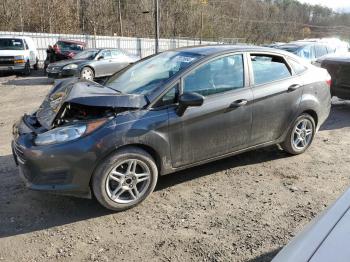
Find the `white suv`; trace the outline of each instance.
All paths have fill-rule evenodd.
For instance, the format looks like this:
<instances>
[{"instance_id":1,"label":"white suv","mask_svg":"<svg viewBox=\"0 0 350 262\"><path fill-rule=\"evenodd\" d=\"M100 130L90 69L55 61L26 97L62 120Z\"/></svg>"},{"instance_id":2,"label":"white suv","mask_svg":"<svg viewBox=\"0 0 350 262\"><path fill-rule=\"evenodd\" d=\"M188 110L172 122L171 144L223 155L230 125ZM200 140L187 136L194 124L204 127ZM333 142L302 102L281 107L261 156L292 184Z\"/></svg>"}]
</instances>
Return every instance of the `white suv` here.
<instances>
[{"instance_id":1,"label":"white suv","mask_svg":"<svg viewBox=\"0 0 350 262\"><path fill-rule=\"evenodd\" d=\"M33 41L30 37L22 36L0 36L0 71L13 71L29 75L31 68L38 69L38 53L35 45Z\"/></svg>"}]
</instances>

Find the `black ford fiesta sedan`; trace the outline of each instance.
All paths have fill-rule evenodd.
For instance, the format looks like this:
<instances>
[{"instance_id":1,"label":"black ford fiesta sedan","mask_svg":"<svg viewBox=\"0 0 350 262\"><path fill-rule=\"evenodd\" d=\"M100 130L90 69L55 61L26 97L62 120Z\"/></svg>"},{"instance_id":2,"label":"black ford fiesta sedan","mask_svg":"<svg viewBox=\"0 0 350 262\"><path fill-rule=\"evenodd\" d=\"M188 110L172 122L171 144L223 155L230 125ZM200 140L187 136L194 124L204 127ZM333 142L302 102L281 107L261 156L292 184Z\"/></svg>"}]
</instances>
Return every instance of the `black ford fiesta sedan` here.
<instances>
[{"instance_id":1,"label":"black ford fiesta sedan","mask_svg":"<svg viewBox=\"0 0 350 262\"><path fill-rule=\"evenodd\" d=\"M107 208L118 211L133 207L143 201L154 189L159 176L249 150L278 143L289 154L301 154L312 144L315 133L330 113L330 76L325 70L304 62L294 55L280 50L257 47L220 45L186 48L164 52L139 61L114 75L102 85L87 80L69 79L54 86L36 112L31 115L25 115L13 127L13 153L21 175L29 188L89 198L94 194L98 201Z\"/></svg>"}]
</instances>

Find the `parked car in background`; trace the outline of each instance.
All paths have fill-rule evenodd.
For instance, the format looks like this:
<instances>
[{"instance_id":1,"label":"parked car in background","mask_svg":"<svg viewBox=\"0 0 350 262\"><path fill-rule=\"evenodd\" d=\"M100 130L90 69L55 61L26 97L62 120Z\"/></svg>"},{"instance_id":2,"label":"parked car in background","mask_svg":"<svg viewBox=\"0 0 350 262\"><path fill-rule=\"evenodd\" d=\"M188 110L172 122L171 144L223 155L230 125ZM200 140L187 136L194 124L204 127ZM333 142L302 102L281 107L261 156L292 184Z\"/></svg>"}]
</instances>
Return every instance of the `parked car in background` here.
<instances>
[{"instance_id":1,"label":"parked car in background","mask_svg":"<svg viewBox=\"0 0 350 262\"><path fill-rule=\"evenodd\" d=\"M350 255L349 243L350 227L350 189L348 189L331 207L316 218L286 246L282 249L272 261L273 262L327 262L331 261L342 262L348 262Z\"/></svg>"},{"instance_id":2,"label":"parked car in background","mask_svg":"<svg viewBox=\"0 0 350 262\"><path fill-rule=\"evenodd\" d=\"M274 48L276 48L287 51L307 60L307 61L312 62L316 60L320 57L324 56L328 54L332 54L336 52L336 48L328 43L318 42L296 41L294 42L289 43L282 45L277 46Z\"/></svg>"},{"instance_id":3,"label":"parked car in background","mask_svg":"<svg viewBox=\"0 0 350 262\"><path fill-rule=\"evenodd\" d=\"M23 116L13 129L14 136L12 146L15 160L29 188L90 198L92 193L104 207L118 211L133 207L143 201L154 189L159 176L264 146L279 144L287 152L294 155L301 154L309 148L318 129L329 115L331 104L329 87L330 77L326 70L316 67L289 53L268 48L243 46L218 45L185 48L168 51L143 59L109 78L103 85L90 81L72 78L56 84L35 113Z\"/></svg>"},{"instance_id":4,"label":"parked car in background","mask_svg":"<svg viewBox=\"0 0 350 262\"><path fill-rule=\"evenodd\" d=\"M264 47L277 48L278 46L286 44L287 43L281 42L275 42L273 43L261 45Z\"/></svg>"},{"instance_id":5,"label":"parked car in background","mask_svg":"<svg viewBox=\"0 0 350 262\"><path fill-rule=\"evenodd\" d=\"M91 80L95 78L108 76L112 75L132 63L136 62L140 58L135 56L131 55L124 51L120 49L106 48L108 49L88 49L76 55L71 59L57 62L49 64L47 68L48 77L55 78L61 78L74 76L78 76L84 79Z\"/></svg>"},{"instance_id":6,"label":"parked car in background","mask_svg":"<svg viewBox=\"0 0 350 262\"><path fill-rule=\"evenodd\" d=\"M327 69L332 78L331 93L332 96L336 96L342 99L350 99L350 52L345 54L340 54L329 56L323 58L318 60L317 63L323 68Z\"/></svg>"},{"instance_id":7,"label":"parked car in background","mask_svg":"<svg viewBox=\"0 0 350 262\"><path fill-rule=\"evenodd\" d=\"M86 47L86 43L81 41L71 40L58 40L53 46L50 51L51 52L47 52L47 56L44 63L44 69L46 69L48 65L52 62L54 62L72 58L77 54L83 51Z\"/></svg>"},{"instance_id":8,"label":"parked car in background","mask_svg":"<svg viewBox=\"0 0 350 262\"><path fill-rule=\"evenodd\" d=\"M38 53L35 45L33 41L30 37L22 36L0 36L0 71L12 71L16 73L21 73L26 75L30 75L31 68L38 69Z\"/></svg>"}]
</instances>

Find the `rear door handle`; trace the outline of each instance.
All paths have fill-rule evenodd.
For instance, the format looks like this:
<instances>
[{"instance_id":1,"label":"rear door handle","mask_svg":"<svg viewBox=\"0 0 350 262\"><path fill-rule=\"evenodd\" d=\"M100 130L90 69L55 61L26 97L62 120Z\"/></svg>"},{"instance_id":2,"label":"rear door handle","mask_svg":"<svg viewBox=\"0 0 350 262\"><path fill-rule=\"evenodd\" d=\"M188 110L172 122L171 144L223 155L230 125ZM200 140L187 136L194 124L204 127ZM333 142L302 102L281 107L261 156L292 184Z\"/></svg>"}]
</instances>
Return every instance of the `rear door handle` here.
<instances>
[{"instance_id":1,"label":"rear door handle","mask_svg":"<svg viewBox=\"0 0 350 262\"><path fill-rule=\"evenodd\" d=\"M290 86L289 85L288 92L291 92L296 90L302 86L299 84L294 84Z\"/></svg>"},{"instance_id":2,"label":"rear door handle","mask_svg":"<svg viewBox=\"0 0 350 262\"><path fill-rule=\"evenodd\" d=\"M239 99L241 100L237 100L231 103L229 107L230 108L237 108L245 105L249 102L248 101L244 99Z\"/></svg>"}]
</instances>

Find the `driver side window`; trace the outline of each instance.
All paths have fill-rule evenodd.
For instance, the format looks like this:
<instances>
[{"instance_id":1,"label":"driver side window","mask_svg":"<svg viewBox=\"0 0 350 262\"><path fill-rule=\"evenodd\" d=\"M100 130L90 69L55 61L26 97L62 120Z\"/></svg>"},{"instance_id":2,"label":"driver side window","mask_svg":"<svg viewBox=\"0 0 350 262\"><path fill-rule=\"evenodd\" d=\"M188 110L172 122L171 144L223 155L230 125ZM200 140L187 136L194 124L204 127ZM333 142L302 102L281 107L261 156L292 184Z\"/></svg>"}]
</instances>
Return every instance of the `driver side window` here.
<instances>
[{"instance_id":1,"label":"driver side window","mask_svg":"<svg viewBox=\"0 0 350 262\"><path fill-rule=\"evenodd\" d=\"M174 86L157 102L155 107L159 107L176 104L178 102L179 92L179 85L178 83Z\"/></svg>"},{"instance_id":2,"label":"driver side window","mask_svg":"<svg viewBox=\"0 0 350 262\"><path fill-rule=\"evenodd\" d=\"M192 71L189 75L184 78L183 85L183 92L195 92L201 95L206 96L229 91L245 87L244 86L244 75L243 54L237 54L223 57L213 60L207 63Z\"/></svg>"},{"instance_id":3,"label":"driver side window","mask_svg":"<svg viewBox=\"0 0 350 262\"><path fill-rule=\"evenodd\" d=\"M101 55L101 57L102 55L104 59L110 59L111 57L111 51L110 50L106 50L102 52Z\"/></svg>"}]
</instances>

